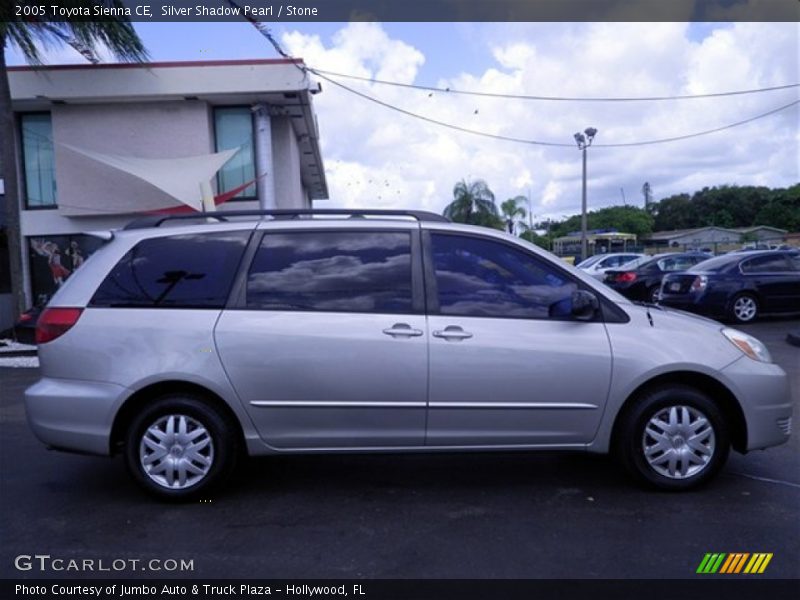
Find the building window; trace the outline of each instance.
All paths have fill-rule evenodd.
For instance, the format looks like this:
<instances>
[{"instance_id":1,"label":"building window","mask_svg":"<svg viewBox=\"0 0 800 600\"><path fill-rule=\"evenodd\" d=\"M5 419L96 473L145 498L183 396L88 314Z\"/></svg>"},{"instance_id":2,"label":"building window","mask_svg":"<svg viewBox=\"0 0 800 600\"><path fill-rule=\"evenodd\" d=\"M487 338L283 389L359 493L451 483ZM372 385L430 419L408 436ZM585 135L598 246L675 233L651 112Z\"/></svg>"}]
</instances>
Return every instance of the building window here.
<instances>
[{"instance_id":1,"label":"building window","mask_svg":"<svg viewBox=\"0 0 800 600\"><path fill-rule=\"evenodd\" d=\"M253 130L253 120L252 113L249 107L229 107L214 109L214 119L216 146L217 152L236 148L240 149L221 169L217 174L218 193L225 193L255 179L255 170ZM254 183L238 194L234 198L256 198L256 187Z\"/></svg>"},{"instance_id":2,"label":"building window","mask_svg":"<svg viewBox=\"0 0 800 600\"><path fill-rule=\"evenodd\" d=\"M22 147L26 201L26 208L56 207L57 203L54 154L51 115L47 113L23 114L20 119L22 134Z\"/></svg>"}]
</instances>

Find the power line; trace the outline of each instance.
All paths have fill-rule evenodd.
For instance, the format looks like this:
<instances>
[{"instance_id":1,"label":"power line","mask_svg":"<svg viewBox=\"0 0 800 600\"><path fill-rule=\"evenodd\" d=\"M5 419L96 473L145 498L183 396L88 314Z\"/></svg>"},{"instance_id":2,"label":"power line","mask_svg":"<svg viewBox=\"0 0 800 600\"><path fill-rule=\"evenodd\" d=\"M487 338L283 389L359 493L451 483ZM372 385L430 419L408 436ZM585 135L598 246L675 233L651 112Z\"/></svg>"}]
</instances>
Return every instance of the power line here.
<instances>
[{"instance_id":1,"label":"power line","mask_svg":"<svg viewBox=\"0 0 800 600\"><path fill-rule=\"evenodd\" d=\"M400 113L434 124L466 133L499 140L525 144L558 147L573 147L573 144L527 139L505 136L467 128L437 120L396 106L359 91L353 89L322 74L307 66L308 71L337 86L365 99ZM608 144L596 144L592 146L609 148L618 147L627 147L660 144L692 138L710 134L740 126L777 113L799 104L800 100L796 100L788 104L750 118L716 128L673 137L635 142Z\"/></svg>"},{"instance_id":2,"label":"power line","mask_svg":"<svg viewBox=\"0 0 800 600\"><path fill-rule=\"evenodd\" d=\"M393 105L351 88L321 74L313 69L307 67L307 70L332 84L358 96L392 110L430 123L462 132L489 138L505 141L535 145L562 147L572 147L573 144L531 140L500 135L467 128L437 120Z\"/></svg>"},{"instance_id":3,"label":"power line","mask_svg":"<svg viewBox=\"0 0 800 600\"><path fill-rule=\"evenodd\" d=\"M753 89L702 94L640 97L578 97L527 95L506 94L486 92L461 90L405 83L340 73L309 67L309 69L318 74L323 73L330 76L411 89L416 89L422 91L495 98L544 101L595 102L628 102L651 101L682 100L710 98L743 95L782 90L800 87L800 83L794 83L785 85Z\"/></svg>"},{"instance_id":4,"label":"power line","mask_svg":"<svg viewBox=\"0 0 800 600\"><path fill-rule=\"evenodd\" d=\"M533 145L556 147L573 147L573 144L519 138L480 131L448 123L407 110L351 88L323 74L328 72L315 69L307 65L301 66L296 59L286 52L265 25L252 17L245 17L273 47L283 57L292 60L295 67L305 74L310 72L336 86L364 99L389 109L426 122L461 132L497 140ZM734 128L775 114L799 104L800 100L796 100L785 105L747 119L715 128L673 137L633 142L610 144L595 144L594 147L629 147L660 144L694 138ZM682 96L629 99L620 98L616 99L581 99L589 101L622 101L641 100L686 99L694 97L714 97L724 95L736 95L796 87L800 84L790 84L786 86L695 96ZM227 0L233 6L237 6L234 0ZM540 97L537 99L548 99L553 100L557 98ZM489 95L489 93L476 93L474 95ZM409 84L402 84L403 86L414 87ZM566 98L560 100L579 100ZM351 76L358 79L362 78Z\"/></svg>"},{"instance_id":5,"label":"power line","mask_svg":"<svg viewBox=\"0 0 800 600\"><path fill-rule=\"evenodd\" d=\"M800 100L796 100L787 104L766 112L747 119L719 127L694 133L667 138L639 142L608 144L594 144L595 147L605 147L609 148L618 147L625 147L649 145L664 143L688 139L706 135L737 127L775 114L794 106L800 104Z\"/></svg>"}]
</instances>

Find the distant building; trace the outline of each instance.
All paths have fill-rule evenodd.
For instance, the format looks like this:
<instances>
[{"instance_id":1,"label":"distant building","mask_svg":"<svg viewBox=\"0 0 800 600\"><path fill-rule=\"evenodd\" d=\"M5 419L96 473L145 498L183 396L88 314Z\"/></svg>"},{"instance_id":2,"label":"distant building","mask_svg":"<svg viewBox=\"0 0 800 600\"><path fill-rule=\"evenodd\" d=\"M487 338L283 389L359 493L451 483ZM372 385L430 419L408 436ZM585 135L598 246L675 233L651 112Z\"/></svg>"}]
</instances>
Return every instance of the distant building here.
<instances>
[{"instance_id":1,"label":"distant building","mask_svg":"<svg viewBox=\"0 0 800 600\"><path fill-rule=\"evenodd\" d=\"M588 255L610 252L625 252L631 247L636 245L637 239L635 234L619 232L611 229L591 230L587 232ZM553 239L553 252L558 256L573 255L579 256L581 252L581 232L570 232L565 236Z\"/></svg>"},{"instance_id":2,"label":"distant building","mask_svg":"<svg viewBox=\"0 0 800 600\"><path fill-rule=\"evenodd\" d=\"M700 249L705 248L713 250L715 246L729 246L740 245L746 241L773 243L779 243L783 241L787 234L786 230L768 226L759 226L739 228L725 228L713 226L681 230L655 232L643 238L642 243L646 246L666 247L684 249Z\"/></svg>"},{"instance_id":3,"label":"distant building","mask_svg":"<svg viewBox=\"0 0 800 600\"><path fill-rule=\"evenodd\" d=\"M133 64L65 65L45 67L12 67L8 69L16 128L21 221L26 295L30 304L45 301L100 243L84 233L88 231L122 227L136 215L161 210L190 210L202 207L200 179L205 179L207 208L215 196L220 210L258 208L303 208L328 197L312 95L321 91L293 61L281 59ZM9 325L11 298L0 277L0 331ZM7 271L7 261L0 270Z\"/></svg>"}]
</instances>

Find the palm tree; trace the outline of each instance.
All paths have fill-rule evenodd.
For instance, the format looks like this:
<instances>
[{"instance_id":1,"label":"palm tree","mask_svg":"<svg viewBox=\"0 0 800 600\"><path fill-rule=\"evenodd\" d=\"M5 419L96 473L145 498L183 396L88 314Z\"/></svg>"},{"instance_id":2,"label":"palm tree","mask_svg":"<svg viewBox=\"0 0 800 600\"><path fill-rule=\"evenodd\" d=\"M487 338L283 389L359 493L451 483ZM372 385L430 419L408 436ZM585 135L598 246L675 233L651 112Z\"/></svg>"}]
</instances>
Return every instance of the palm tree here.
<instances>
[{"instance_id":1,"label":"palm tree","mask_svg":"<svg viewBox=\"0 0 800 600\"><path fill-rule=\"evenodd\" d=\"M124 17L108 17L99 22L84 22L78 21L52 22L34 17L16 17L16 6L35 6L40 3L29 0L18 0L14 2L2 2L0 6L0 132L0 162L5 188L6 227L12 289L15 296L16 313L21 314L26 308L22 280L22 255L21 248L19 183L17 179L15 137L12 133L15 127L12 109L9 82L5 59L5 49L12 43L21 50L28 62L35 65L41 64L40 46L49 47L65 43L72 46L91 62L98 62L94 49L99 44L104 44L119 61L145 61L148 57L147 52L129 20ZM70 6L91 8L98 5L120 8L124 4L119 0L74 0Z\"/></svg>"},{"instance_id":2,"label":"palm tree","mask_svg":"<svg viewBox=\"0 0 800 600\"><path fill-rule=\"evenodd\" d=\"M508 233L514 234L515 230L515 225L518 219L524 219L528 212L519 204L523 203L527 203L527 198L521 195L509 199L503 202L500 207Z\"/></svg>"},{"instance_id":3,"label":"palm tree","mask_svg":"<svg viewBox=\"0 0 800 600\"><path fill-rule=\"evenodd\" d=\"M453 191L453 201L445 207L443 214L452 221L494 228L502 229L503 227L495 201L495 196L484 180L478 180L468 183L464 179L455 185Z\"/></svg>"}]
</instances>

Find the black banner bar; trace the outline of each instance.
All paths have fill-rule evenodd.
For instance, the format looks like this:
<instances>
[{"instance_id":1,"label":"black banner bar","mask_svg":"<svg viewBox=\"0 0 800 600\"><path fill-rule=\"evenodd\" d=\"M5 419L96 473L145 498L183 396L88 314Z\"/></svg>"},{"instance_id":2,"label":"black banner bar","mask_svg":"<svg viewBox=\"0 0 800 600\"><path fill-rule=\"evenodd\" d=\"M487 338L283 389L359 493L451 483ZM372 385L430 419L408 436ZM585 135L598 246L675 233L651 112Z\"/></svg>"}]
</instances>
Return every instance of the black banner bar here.
<instances>
[{"instance_id":1,"label":"black banner bar","mask_svg":"<svg viewBox=\"0 0 800 600\"><path fill-rule=\"evenodd\" d=\"M259 599L310 599L329 600L343 598L354 600L439 600L447 599L472 600L496 599L501 600L584 600L591 598L670 600L677 598L718 598L728 600L793 600L800 595L800 580L753 579L750 575L724 577L706 576L688 580L361 580L122 580L105 579L39 580L2 580L1 598L72 599L94 598L100 600L125 599L217 600L221 598Z\"/></svg>"},{"instance_id":2,"label":"black banner bar","mask_svg":"<svg viewBox=\"0 0 800 600\"><path fill-rule=\"evenodd\" d=\"M284 22L338 22L361 21L400 22L522 22L674 21L720 22L735 21L772 21L795 22L800 20L800 2L796 0L432 0L273 0L234 0L236 7L226 0L140 0L98 1L95 7L82 9L74 0L47 0L35 1L3 0L0 4L0 20L38 19L44 21L98 21L111 16L124 16L133 21L148 22L236 21L248 17L255 18L269 25Z\"/></svg>"}]
</instances>

